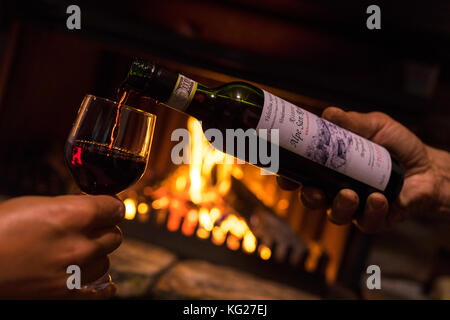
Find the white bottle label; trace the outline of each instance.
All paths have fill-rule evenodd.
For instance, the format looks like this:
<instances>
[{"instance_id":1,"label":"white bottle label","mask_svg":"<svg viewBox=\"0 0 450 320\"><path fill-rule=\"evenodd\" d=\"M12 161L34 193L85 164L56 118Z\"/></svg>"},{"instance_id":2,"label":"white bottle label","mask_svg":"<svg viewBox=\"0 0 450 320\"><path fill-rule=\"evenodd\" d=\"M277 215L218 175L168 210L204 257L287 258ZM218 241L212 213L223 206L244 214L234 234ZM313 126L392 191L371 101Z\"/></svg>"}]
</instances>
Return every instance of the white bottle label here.
<instances>
[{"instance_id":1,"label":"white bottle label","mask_svg":"<svg viewBox=\"0 0 450 320\"><path fill-rule=\"evenodd\" d=\"M334 170L373 187L381 191L385 190L390 177L392 164L389 152L383 147L338 126L284 100L264 90L264 105L261 117L256 129L279 129L279 145L284 148Z\"/></svg>"},{"instance_id":2,"label":"white bottle label","mask_svg":"<svg viewBox=\"0 0 450 320\"><path fill-rule=\"evenodd\" d=\"M194 95L197 88L197 82L189 78L179 74L176 84L167 102L168 105L181 111L185 111L188 106L193 98Z\"/></svg>"}]
</instances>

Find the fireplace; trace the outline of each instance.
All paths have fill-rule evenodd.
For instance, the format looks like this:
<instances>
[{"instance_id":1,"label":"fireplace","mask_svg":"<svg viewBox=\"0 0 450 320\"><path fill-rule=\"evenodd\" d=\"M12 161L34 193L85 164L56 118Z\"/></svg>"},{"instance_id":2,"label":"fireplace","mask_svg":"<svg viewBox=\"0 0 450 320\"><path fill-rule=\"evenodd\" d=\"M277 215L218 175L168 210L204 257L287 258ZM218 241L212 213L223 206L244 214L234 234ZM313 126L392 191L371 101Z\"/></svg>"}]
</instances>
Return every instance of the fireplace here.
<instances>
[{"instance_id":1,"label":"fireplace","mask_svg":"<svg viewBox=\"0 0 450 320\"><path fill-rule=\"evenodd\" d=\"M147 171L137 184L119 195L126 205L126 222L121 226L126 238L138 239L167 249L184 259L198 259L248 272L263 278L292 286L323 296L331 286L341 286L357 292L361 273L368 250L368 239L351 226L336 226L327 221L325 211L306 209L298 198L298 193L279 189L274 175L262 175L259 168L246 164L227 163L227 156L220 151L210 148L197 121L144 98L134 106L143 108L151 105L150 111L156 114L157 122ZM2 193L12 197L27 194L41 194L46 195L78 192L63 163L62 154L63 145L83 95L87 92L112 98L115 89L125 75L133 56L154 59L210 86L214 86L238 79L225 73L183 63L178 60L152 54L144 55L138 50L125 50L106 44L101 47L90 39L62 36L61 32L19 23L12 28L9 40L14 54L4 61L11 67L4 69L3 77L9 77L8 85L11 89L3 97L3 119L10 119L2 128L3 137L10 147L12 157L2 159L5 177L11 176L7 184L1 184ZM170 159L171 149L177 142L171 140L171 133L178 128L187 128L191 135L191 164L174 165ZM261 87L317 113L328 103L273 86L252 82ZM26 87L27 94L23 96L20 84L39 81L34 75L51 74L45 87ZM29 50L42 57L53 57L47 62L31 60L20 68ZM30 154L35 158L31 172L39 172L38 176L20 171ZM83 51L58 51L61 46L67 48L83 47ZM28 116L23 122L18 116L26 106ZM18 134L11 140L9 136L12 126ZM6 73L14 64L16 73ZM73 90L66 92L62 86L72 86ZM56 102L64 100L64 108ZM44 144L47 148L35 148ZM41 119L37 123L30 119ZM30 76L29 70L36 70ZM46 41L33 41L40 38Z\"/></svg>"},{"instance_id":2,"label":"fireplace","mask_svg":"<svg viewBox=\"0 0 450 320\"><path fill-rule=\"evenodd\" d=\"M126 222L122 226L125 233L168 249L182 257L200 259L245 270L266 278L296 285L317 293L323 291L329 259L324 246L318 237L307 237L293 231L287 219L293 214L306 214L301 208L291 205L297 201L294 194L279 189L273 176L261 175L259 168L248 165L228 163L225 154L213 148L208 148L208 143L202 132L201 126L194 118L188 118L187 124L191 137L191 163L175 167L166 176L159 179L145 178L136 186L120 194L126 206ZM323 213L309 213L319 215L316 224L309 227L309 232L319 234L325 223ZM300 211L294 213L290 210Z\"/></svg>"},{"instance_id":3,"label":"fireplace","mask_svg":"<svg viewBox=\"0 0 450 320\"><path fill-rule=\"evenodd\" d=\"M332 33L339 31L340 23L333 24L329 37L315 31L313 20L322 17L322 8L317 13L287 10L275 16L262 7L255 11L227 4L215 5L204 3L184 4L180 1L150 4L145 9L131 4L127 9L132 19L119 20L126 5L96 8L84 2L83 7L90 11L80 31L68 32L65 26L65 8L56 1L38 1L41 5L19 8L10 4L7 26L0 34L0 84L0 142L7 152L0 154L0 192L5 198L27 194L52 195L78 192L64 165L62 154L64 143L82 99L86 93L113 98L134 57L152 59L208 86L215 86L235 80L245 80L318 114L327 106L335 104L363 112L376 109L390 114L429 143L442 148L449 148L448 135L444 135L448 121L448 78L443 77L433 98L425 96L418 98L403 90L404 80L415 81L414 70L403 73L403 65L416 64L408 54L417 52L415 37L411 42L415 46L407 47L397 41L400 36L392 36L392 54L374 45L368 46L365 34L359 39ZM337 288L344 288L358 294L362 276L369 262L366 258L373 253L371 243L373 238L362 234L354 226L337 226L326 220L326 211L307 209L299 200L298 193L279 189L274 176L260 174L259 169L247 164L224 164L225 154L209 149L205 139L192 139L190 164L174 165L169 157L176 140L171 142L171 133L178 128L187 128L192 136L202 136L197 121L160 105L150 107L157 119L149 163L143 178L136 185L119 195L126 205L127 219L121 226L126 239L133 239L166 250L182 261L196 260L245 272L261 278L326 297ZM426 274L420 263L406 261L399 269L415 265L422 274L413 269L407 276L423 283ZM373 261L395 276L401 274L391 262L400 255L387 255L386 263ZM424 44L421 48L425 57L429 54L447 70L448 62ZM409 228L412 239L431 239L431 234L417 238L422 227ZM235 22L230 33L222 26L223 16ZM311 20L295 21L291 15L311 15ZM400 241L394 237L386 241L389 250ZM399 250L402 254L409 253L409 239ZM136 107L150 106L151 102L144 99L136 103ZM264 26L269 36L255 41ZM217 34L224 36L214 43Z\"/></svg>"}]
</instances>

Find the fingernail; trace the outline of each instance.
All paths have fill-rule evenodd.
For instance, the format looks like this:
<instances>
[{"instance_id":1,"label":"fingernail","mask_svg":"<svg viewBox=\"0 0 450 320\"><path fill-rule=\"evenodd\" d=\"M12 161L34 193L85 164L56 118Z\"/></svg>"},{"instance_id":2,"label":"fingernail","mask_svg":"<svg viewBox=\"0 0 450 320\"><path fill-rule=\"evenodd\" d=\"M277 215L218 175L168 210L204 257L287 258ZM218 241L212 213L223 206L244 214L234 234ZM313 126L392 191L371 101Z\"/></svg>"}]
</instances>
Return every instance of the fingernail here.
<instances>
[{"instance_id":1,"label":"fingernail","mask_svg":"<svg viewBox=\"0 0 450 320\"><path fill-rule=\"evenodd\" d=\"M311 192L302 192L301 195L302 200L303 204L307 206L312 209L315 209L316 207L321 205L322 200L319 194L317 197L317 194L313 191Z\"/></svg>"},{"instance_id":2,"label":"fingernail","mask_svg":"<svg viewBox=\"0 0 450 320\"><path fill-rule=\"evenodd\" d=\"M304 201L305 202L310 203L311 201L310 197L307 192L301 192L301 195Z\"/></svg>"},{"instance_id":3,"label":"fingernail","mask_svg":"<svg viewBox=\"0 0 450 320\"><path fill-rule=\"evenodd\" d=\"M382 210L385 208L386 204L384 200L379 197L375 196L371 196L369 200L369 204L370 208L376 211Z\"/></svg>"},{"instance_id":4,"label":"fingernail","mask_svg":"<svg viewBox=\"0 0 450 320\"><path fill-rule=\"evenodd\" d=\"M345 112L341 109L333 106L331 106L327 108L323 115L324 118L330 121L333 120L334 123L335 119L339 119L339 117Z\"/></svg>"},{"instance_id":5,"label":"fingernail","mask_svg":"<svg viewBox=\"0 0 450 320\"><path fill-rule=\"evenodd\" d=\"M345 211L353 209L357 206L357 200L353 194L351 195L347 194L346 196L339 192L336 198L336 205L337 209Z\"/></svg>"}]
</instances>

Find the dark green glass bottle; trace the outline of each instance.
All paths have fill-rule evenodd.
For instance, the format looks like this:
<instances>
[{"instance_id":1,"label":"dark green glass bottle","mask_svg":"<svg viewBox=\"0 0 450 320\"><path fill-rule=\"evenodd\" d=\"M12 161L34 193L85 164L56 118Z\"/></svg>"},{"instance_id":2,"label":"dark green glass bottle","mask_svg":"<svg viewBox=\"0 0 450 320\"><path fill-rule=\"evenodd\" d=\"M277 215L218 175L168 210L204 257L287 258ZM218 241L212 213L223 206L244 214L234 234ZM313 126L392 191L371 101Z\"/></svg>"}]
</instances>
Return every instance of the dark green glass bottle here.
<instances>
[{"instance_id":1,"label":"dark green glass bottle","mask_svg":"<svg viewBox=\"0 0 450 320\"><path fill-rule=\"evenodd\" d=\"M364 199L371 193L377 191L385 194L389 201L393 201L398 195L403 185L404 171L399 161L383 147L327 121L264 90L243 82L232 82L216 88L209 88L176 72L167 69L154 63L136 60L132 65L128 74L120 89L120 94L132 92L152 98L182 112L190 115L201 121L204 130L217 129L223 133L225 142L219 145L219 149L249 162L249 151L244 155L225 149L228 129L254 130L259 144L262 140L259 132L264 129L278 134L268 136L264 142L271 145L275 144L279 153L277 170L272 170L258 161L251 163L270 170L277 174L299 183L321 188L332 199L342 188L351 188L359 194L360 199ZM252 139L247 139L245 149L248 151Z\"/></svg>"}]
</instances>

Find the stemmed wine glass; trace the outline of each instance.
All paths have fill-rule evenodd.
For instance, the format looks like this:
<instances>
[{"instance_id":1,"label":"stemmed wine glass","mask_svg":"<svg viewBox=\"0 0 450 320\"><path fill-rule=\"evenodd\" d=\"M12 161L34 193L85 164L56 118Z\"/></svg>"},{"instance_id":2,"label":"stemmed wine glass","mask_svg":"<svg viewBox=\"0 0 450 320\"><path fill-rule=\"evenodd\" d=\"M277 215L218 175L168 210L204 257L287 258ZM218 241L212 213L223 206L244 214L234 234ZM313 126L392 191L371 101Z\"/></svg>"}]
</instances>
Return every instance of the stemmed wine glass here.
<instances>
[{"instance_id":1,"label":"stemmed wine glass","mask_svg":"<svg viewBox=\"0 0 450 320\"><path fill-rule=\"evenodd\" d=\"M155 115L121 104L111 100L90 95L86 95L81 105L65 147L65 161L75 181L83 193L96 195L100 194L115 195L137 182L144 173L149 156L156 119ZM92 289L100 289L106 287L111 280L108 272L104 277L85 287Z\"/></svg>"}]
</instances>

